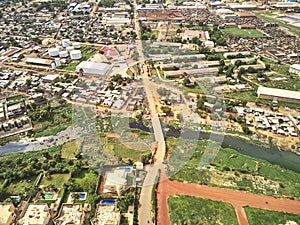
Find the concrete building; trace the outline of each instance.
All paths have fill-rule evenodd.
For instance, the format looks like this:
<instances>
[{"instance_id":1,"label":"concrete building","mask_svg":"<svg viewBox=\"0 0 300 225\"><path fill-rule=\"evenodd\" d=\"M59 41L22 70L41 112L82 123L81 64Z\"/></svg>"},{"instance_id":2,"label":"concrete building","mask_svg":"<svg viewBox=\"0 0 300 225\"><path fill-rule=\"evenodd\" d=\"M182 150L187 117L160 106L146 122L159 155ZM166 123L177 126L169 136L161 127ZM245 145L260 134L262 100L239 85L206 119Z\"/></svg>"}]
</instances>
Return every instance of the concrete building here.
<instances>
[{"instance_id":1,"label":"concrete building","mask_svg":"<svg viewBox=\"0 0 300 225\"><path fill-rule=\"evenodd\" d=\"M0 203L0 225L9 225L14 221L15 217L15 208L13 204L11 203Z\"/></svg>"},{"instance_id":2,"label":"concrete building","mask_svg":"<svg viewBox=\"0 0 300 225\"><path fill-rule=\"evenodd\" d=\"M291 64L289 71L290 73L294 73L300 75L300 64L293 64L292 66Z\"/></svg>"},{"instance_id":3,"label":"concrete building","mask_svg":"<svg viewBox=\"0 0 300 225\"><path fill-rule=\"evenodd\" d=\"M258 97L263 99L267 99L277 101L283 102L298 103L299 105L300 101L300 92L298 91L292 91L281 89L271 88L263 87L259 87L257 91Z\"/></svg>"},{"instance_id":4,"label":"concrete building","mask_svg":"<svg viewBox=\"0 0 300 225\"><path fill-rule=\"evenodd\" d=\"M183 71L179 70L174 70L176 71L164 71L165 78L179 78L184 76L184 75Z\"/></svg>"},{"instance_id":5,"label":"concrete building","mask_svg":"<svg viewBox=\"0 0 300 225\"><path fill-rule=\"evenodd\" d=\"M200 31L198 30L191 30L188 29L184 30L182 37L184 40L192 40L194 38L200 38Z\"/></svg>"},{"instance_id":6,"label":"concrete building","mask_svg":"<svg viewBox=\"0 0 300 225\"><path fill-rule=\"evenodd\" d=\"M19 219L17 224L22 225L48 225L51 217L50 212L50 211L47 204L29 204L27 207L23 216L21 216L21 219Z\"/></svg>"},{"instance_id":7,"label":"concrete building","mask_svg":"<svg viewBox=\"0 0 300 225\"><path fill-rule=\"evenodd\" d=\"M49 59L35 58L27 58L25 62L28 64L38 65L43 66L51 66L51 63L54 61Z\"/></svg>"},{"instance_id":8,"label":"concrete building","mask_svg":"<svg viewBox=\"0 0 300 225\"><path fill-rule=\"evenodd\" d=\"M127 183L127 178L126 180L127 174L127 173L125 169L119 168L121 169L114 169L114 171L106 173L106 177L104 185L104 189L103 192L106 193L115 193L119 195L125 190Z\"/></svg>"},{"instance_id":9,"label":"concrete building","mask_svg":"<svg viewBox=\"0 0 300 225\"><path fill-rule=\"evenodd\" d=\"M56 82L59 80L59 76L57 75L46 75L46 76L42 78L43 82L47 83L51 83Z\"/></svg>"},{"instance_id":10,"label":"concrete building","mask_svg":"<svg viewBox=\"0 0 300 225\"><path fill-rule=\"evenodd\" d=\"M99 63L87 61L83 61L78 65L76 67L76 71L79 72L82 70L83 74L86 75L98 75L102 76L106 75L110 68L110 65L105 63Z\"/></svg>"},{"instance_id":11,"label":"concrete building","mask_svg":"<svg viewBox=\"0 0 300 225\"><path fill-rule=\"evenodd\" d=\"M84 223L84 219L85 213L83 209L81 204L63 204L59 213L58 217L54 220L54 224L57 225L66 225L70 224L75 225L81 225Z\"/></svg>"},{"instance_id":12,"label":"concrete building","mask_svg":"<svg viewBox=\"0 0 300 225\"><path fill-rule=\"evenodd\" d=\"M116 207L116 205L103 205L99 204L96 209L95 211L95 215L91 222L92 224L93 225L118 225L120 224L121 216L120 212Z\"/></svg>"}]
</instances>

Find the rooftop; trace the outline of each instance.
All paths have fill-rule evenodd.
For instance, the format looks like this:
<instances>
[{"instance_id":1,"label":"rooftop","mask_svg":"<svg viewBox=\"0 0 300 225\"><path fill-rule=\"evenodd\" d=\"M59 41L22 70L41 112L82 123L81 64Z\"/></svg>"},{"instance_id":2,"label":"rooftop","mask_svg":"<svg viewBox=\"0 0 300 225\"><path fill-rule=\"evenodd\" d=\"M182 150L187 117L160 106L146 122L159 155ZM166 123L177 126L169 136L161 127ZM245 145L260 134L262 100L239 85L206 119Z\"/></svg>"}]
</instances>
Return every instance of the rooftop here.
<instances>
[{"instance_id":1,"label":"rooftop","mask_svg":"<svg viewBox=\"0 0 300 225\"><path fill-rule=\"evenodd\" d=\"M0 224L6 224L10 217L13 215L14 211L15 208L14 208L13 204L9 203L0 203Z\"/></svg>"},{"instance_id":2,"label":"rooftop","mask_svg":"<svg viewBox=\"0 0 300 225\"><path fill-rule=\"evenodd\" d=\"M287 98L300 100L300 92L298 91L293 91L281 89L273 88L262 87L260 86L257 91L258 96L263 95L269 95L278 97L282 97Z\"/></svg>"},{"instance_id":3,"label":"rooftop","mask_svg":"<svg viewBox=\"0 0 300 225\"><path fill-rule=\"evenodd\" d=\"M101 225L105 224L114 225L119 225L120 223L120 221L121 215L119 211L116 207L115 205L98 205L96 210L94 219L92 220L92 224L95 225Z\"/></svg>"},{"instance_id":4,"label":"rooftop","mask_svg":"<svg viewBox=\"0 0 300 225\"><path fill-rule=\"evenodd\" d=\"M50 214L49 209L47 204L29 204L27 209L23 217L19 220L19 224L22 225L30 225L28 224L43 225L48 224L50 219Z\"/></svg>"},{"instance_id":5,"label":"rooftop","mask_svg":"<svg viewBox=\"0 0 300 225\"><path fill-rule=\"evenodd\" d=\"M60 225L65 225L70 224L75 225L79 225L83 223L84 214L83 211L81 204L63 204L58 217L55 220L55 224Z\"/></svg>"}]
</instances>

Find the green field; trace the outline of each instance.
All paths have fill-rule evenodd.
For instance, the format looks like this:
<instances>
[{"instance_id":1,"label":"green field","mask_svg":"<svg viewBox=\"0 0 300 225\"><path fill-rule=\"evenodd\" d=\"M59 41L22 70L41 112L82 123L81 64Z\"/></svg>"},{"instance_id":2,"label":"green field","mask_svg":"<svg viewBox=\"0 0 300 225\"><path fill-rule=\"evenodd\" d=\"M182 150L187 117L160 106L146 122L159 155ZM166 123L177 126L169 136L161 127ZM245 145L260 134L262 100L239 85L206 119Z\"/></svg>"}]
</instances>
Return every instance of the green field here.
<instances>
[{"instance_id":1,"label":"green field","mask_svg":"<svg viewBox=\"0 0 300 225\"><path fill-rule=\"evenodd\" d=\"M70 178L70 174L68 173L64 174L52 174L48 176L44 176L41 181L40 183L40 187L45 187L53 185L56 188L63 188L63 185L68 182Z\"/></svg>"},{"instance_id":2,"label":"green field","mask_svg":"<svg viewBox=\"0 0 300 225\"><path fill-rule=\"evenodd\" d=\"M168 199L168 203L170 211L170 216L172 224L197 224L217 225L221 224L226 225L238 225L238 221L235 212L234 208L228 203L226 203L193 197L187 196L180 196L178 197L171 197Z\"/></svg>"},{"instance_id":3,"label":"green field","mask_svg":"<svg viewBox=\"0 0 300 225\"><path fill-rule=\"evenodd\" d=\"M259 209L255 208L245 207L245 211L250 225L270 225L287 224L288 221L293 221L297 223L298 224L300 224L300 215L291 214L282 212L272 211Z\"/></svg>"},{"instance_id":4,"label":"green field","mask_svg":"<svg viewBox=\"0 0 300 225\"><path fill-rule=\"evenodd\" d=\"M81 170L79 174L73 178L71 179L75 182L71 183L74 185L72 191L85 191L89 193L94 193L95 190L97 186L99 178L97 174L91 170L84 169L82 170Z\"/></svg>"},{"instance_id":5,"label":"green field","mask_svg":"<svg viewBox=\"0 0 300 225\"><path fill-rule=\"evenodd\" d=\"M200 170L198 169L200 164L203 153L206 145L206 141L199 141L198 146L194 153L193 157L185 164L179 172L172 176L172 178L181 182L186 181L190 183L208 184L209 185L235 189L244 190L255 193L279 197L286 197L300 199L300 174L290 170L285 169L277 165L274 165L264 160L253 158L242 154L230 148L220 148L219 152L214 160L210 165L208 169ZM172 166L172 162L170 159L170 163Z\"/></svg>"},{"instance_id":6,"label":"green field","mask_svg":"<svg viewBox=\"0 0 300 225\"><path fill-rule=\"evenodd\" d=\"M141 155L150 152L148 151L139 151L132 149L129 148L122 144L118 144L115 143L111 144L107 144L105 147L106 151L114 157L117 158L121 158L126 161L130 159L134 161L140 161L141 159Z\"/></svg>"},{"instance_id":7,"label":"green field","mask_svg":"<svg viewBox=\"0 0 300 225\"><path fill-rule=\"evenodd\" d=\"M23 180L11 182L5 189L8 194L13 195L25 196L33 189L35 181L37 177L33 176L26 179L21 179Z\"/></svg>"},{"instance_id":8,"label":"green field","mask_svg":"<svg viewBox=\"0 0 300 225\"><path fill-rule=\"evenodd\" d=\"M63 145L62 148L61 152L62 158L71 159L75 159L75 157L77 153L79 145L79 141L78 140L74 140L69 142L68 142Z\"/></svg>"},{"instance_id":9,"label":"green field","mask_svg":"<svg viewBox=\"0 0 300 225\"><path fill-rule=\"evenodd\" d=\"M221 30L224 35L231 37L251 38L259 38L266 37L266 35L259 31L255 29L241 29L233 27L234 28L225 28Z\"/></svg>"}]
</instances>

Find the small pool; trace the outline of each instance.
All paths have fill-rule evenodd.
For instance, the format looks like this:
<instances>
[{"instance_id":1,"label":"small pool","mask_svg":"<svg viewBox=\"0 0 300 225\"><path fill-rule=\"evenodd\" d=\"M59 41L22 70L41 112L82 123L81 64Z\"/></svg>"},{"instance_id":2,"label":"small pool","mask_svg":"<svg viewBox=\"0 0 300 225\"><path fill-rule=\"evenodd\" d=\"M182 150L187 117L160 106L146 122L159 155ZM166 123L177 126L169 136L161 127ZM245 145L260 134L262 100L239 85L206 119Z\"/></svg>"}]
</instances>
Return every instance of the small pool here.
<instances>
[{"instance_id":1,"label":"small pool","mask_svg":"<svg viewBox=\"0 0 300 225\"><path fill-rule=\"evenodd\" d=\"M100 203L100 204L105 205L115 205L116 204L116 200L114 199L108 199L106 200L102 200Z\"/></svg>"},{"instance_id":2,"label":"small pool","mask_svg":"<svg viewBox=\"0 0 300 225\"><path fill-rule=\"evenodd\" d=\"M47 199L53 199L53 196L55 196L51 193L45 193L44 198Z\"/></svg>"},{"instance_id":3,"label":"small pool","mask_svg":"<svg viewBox=\"0 0 300 225\"><path fill-rule=\"evenodd\" d=\"M125 168L125 172L130 173L131 172L131 168L130 167L126 167L128 168Z\"/></svg>"},{"instance_id":4,"label":"small pool","mask_svg":"<svg viewBox=\"0 0 300 225\"><path fill-rule=\"evenodd\" d=\"M86 198L86 193L80 193L79 196L79 200L85 200Z\"/></svg>"}]
</instances>

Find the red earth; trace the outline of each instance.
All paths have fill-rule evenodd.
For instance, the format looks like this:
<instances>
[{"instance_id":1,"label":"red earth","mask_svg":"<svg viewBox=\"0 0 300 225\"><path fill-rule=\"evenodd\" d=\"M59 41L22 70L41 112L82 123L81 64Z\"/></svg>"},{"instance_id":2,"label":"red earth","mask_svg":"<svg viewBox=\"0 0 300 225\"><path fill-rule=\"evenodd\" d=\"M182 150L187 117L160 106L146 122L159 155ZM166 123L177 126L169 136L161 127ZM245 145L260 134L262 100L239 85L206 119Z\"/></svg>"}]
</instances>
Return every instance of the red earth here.
<instances>
[{"instance_id":1,"label":"red earth","mask_svg":"<svg viewBox=\"0 0 300 225\"><path fill-rule=\"evenodd\" d=\"M202 185L183 183L176 181L170 181L163 172L160 181L158 185L157 195L158 213L157 217L158 225L171 225L168 205L167 201L169 196L178 195L185 195L192 196L214 200L225 202L232 204L236 212L238 220L240 225L249 225L243 206L247 206L267 210L279 211L296 214L300 214L300 201L293 200L280 198L276 198L268 196L254 194L242 191L213 187Z\"/></svg>"}]
</instances>

